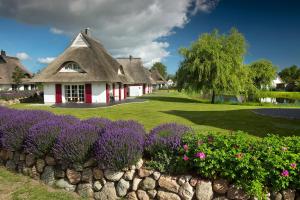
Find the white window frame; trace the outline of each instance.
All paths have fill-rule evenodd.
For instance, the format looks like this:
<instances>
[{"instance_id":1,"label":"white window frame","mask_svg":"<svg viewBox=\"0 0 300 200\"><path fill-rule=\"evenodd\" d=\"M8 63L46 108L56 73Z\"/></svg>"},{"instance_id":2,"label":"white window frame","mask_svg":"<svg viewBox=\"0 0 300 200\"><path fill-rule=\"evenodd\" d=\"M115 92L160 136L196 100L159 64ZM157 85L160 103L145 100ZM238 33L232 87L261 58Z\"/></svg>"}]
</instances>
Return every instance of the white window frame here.
<instances>
[{"instance_id":1,"label":"white window frame","mask_svg":"<svg viewBox=\"0 0 300 200\"><path fill-rule=\"evenodd\" d=\"M62 70L61 68L60 72L83 72L83 71L79 65L78 63L73 62L69 62L64 64Z\"/></svg>"},{"instance_id":2,"label":"white window frame","mask_svg":"<svg viewBox=\"0 0 300 200\"><path fill-rule=\"evenodd\" d=\"M65 101L68 103L72 102L77 103L84 103L86 98L85 93L85 89L86 89L84 84L66 84L68 85L64 85L64 89Z\"/></svg>"}]
</instances>

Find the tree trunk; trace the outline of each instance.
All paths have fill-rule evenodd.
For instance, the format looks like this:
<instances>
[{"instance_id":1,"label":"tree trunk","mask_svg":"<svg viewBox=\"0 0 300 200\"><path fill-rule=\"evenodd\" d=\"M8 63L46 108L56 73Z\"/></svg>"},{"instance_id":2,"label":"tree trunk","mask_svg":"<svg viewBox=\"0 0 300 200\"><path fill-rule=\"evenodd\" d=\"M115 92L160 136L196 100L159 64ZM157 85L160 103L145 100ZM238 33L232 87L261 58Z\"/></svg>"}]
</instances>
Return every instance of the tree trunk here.
<instances>
[{"instance_id":1,"label":"tree trunk","mask_svg":"<svg viewBox=\"0 0 300 200\"><path fill-rule=\"evenodd\" d=\"M212 95L211 104L214 104L215 102L215 91L213 89Z\"/></svg>"}]
</instances>

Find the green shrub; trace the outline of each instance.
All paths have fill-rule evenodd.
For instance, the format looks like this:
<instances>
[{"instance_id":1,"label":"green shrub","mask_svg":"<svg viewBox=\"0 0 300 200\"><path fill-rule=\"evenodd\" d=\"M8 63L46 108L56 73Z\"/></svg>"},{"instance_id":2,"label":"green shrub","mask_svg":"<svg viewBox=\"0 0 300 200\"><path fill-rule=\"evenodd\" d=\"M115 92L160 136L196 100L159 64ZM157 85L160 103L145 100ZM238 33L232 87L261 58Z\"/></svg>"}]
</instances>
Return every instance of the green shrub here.
<instances>
[{"instance_id":1,"label":"green shrub","mask_svg":"<svg viewBox=\"0 0 300 200\"><path fill-rule=\"evenodd\" d=\"M196 134L184 134L182 140L182 146L176 154L167 154L162 151L157 151L157 158L162 162L150 163L153 168L170 172L171 168L164 168L164 166L171 166L167 164L175 160L177 165L181 163L179 167L184 171L195 172L204 178L214 179L217 178L224 178L242 187L248 194L263 198L267 190L274 191L280 191L288 188L295 189L300 187L300 181L299 177L300 173L299 167L300 163L300 137L282 137L271 135L264 138L256 138L239 131L230 135L208 134L210 135Z\"/></svg>"}]
</instances>

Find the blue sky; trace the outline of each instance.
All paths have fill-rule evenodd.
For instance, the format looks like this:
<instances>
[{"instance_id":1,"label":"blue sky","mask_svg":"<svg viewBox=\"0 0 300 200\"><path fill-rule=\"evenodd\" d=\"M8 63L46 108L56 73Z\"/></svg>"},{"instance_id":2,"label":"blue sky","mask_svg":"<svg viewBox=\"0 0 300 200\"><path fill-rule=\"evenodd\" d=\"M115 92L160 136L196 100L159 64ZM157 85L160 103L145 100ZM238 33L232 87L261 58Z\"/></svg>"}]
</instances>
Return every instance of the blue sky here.
<instances>
[{"instance_id":1,"label":"blue sky","mask_svg":"<svg viewBox=\"0 0 300 200\"><path fill-rule=\"evenodd\" d=\"M269 59L281 69L292 64L300 65L300 2L296 0L226 0L214 1L216 6L211 6L208 0L182 0L180 7L165 7L161 5L152 4L146 5L141 4L141 10L145 5L149 9L139 13L130 10L117 17L113 18L109 15L117 9L114 5L105 4L106 8L111 11L101 15L85 16L84 20L70 25L73 21L67 19L74 12L61 16L63 20L59 20L54 13L41 14L38 10L46 9L47 5L43 7L36 7L36 0L30 0L34 3L28 7L32 10L23 10L19 4L13 14L8 12L1 12L1 4L7 0L0 0L0 28L0 48L6 50L9 55L15 55L23 53L24 65L34 72L47 65L46 63L50 58L58 56L67 46L76 33L87 24L94 30L95 37L99 38L112 54L116 56L126 56L130 54L144 58L147 62L160 60L167 65L169 73L175 73L178 67L181 58L178 54L178 48L188 46L204 32L209 32L216 28L223 32L227 32L231 27L235 27L244 34L249 45L248 53L245 60L246 64L261 58ZM106 21L100 24L96 24L97 17L102 19L107 17L117 23L107 25ZM129 21L122 21L125 15L132 21L132 25L123 26ZM193 14L197 2L199 3L196 14ZM156 16L151 20L146 21L152 14ZM54 7L63 6L53 3ZM124 10L116 10L118 14ZM141 21L134 21L137 17ZM74 11L73 5L69 8ZM101 5L100 10L105 6ZM124 31L124 38L121 32ZM92 0L89 1L92 6Z\"/></svg>"}]
</instances>

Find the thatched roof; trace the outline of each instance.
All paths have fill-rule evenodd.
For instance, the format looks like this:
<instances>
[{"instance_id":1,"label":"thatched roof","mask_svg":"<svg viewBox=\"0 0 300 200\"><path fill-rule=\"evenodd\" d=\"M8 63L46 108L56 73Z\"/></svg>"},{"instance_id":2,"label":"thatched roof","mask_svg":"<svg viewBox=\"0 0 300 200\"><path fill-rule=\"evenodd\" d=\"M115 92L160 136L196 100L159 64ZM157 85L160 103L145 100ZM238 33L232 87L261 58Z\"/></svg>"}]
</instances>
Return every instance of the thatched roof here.
<instances>
[{"instance_id":1,"label":"thatched roof","mask_svg":"<svg viewBox=\"0 0 300 200\"><path fill-rule=\"evenodd\" d=\"M151 84L151 81L143 66L142 62L140 58L134 58L130 56L129 58L117 58L117 60L122 66L126 75L128 81L131 83L135 84L139 84L144 83Z\"/></svg>"},{"instance_id":2,"label":"thatched roof","mask_svg":"<svg viewBox=\"0 0 300 200\"><path fill-rule=\"evenodd\" d=\"M0 84L14 84L12 77L13 72L15 71L15 67L17 67L23 71L26 77L21 81L24 83L29 83L32 75L25 67L21 64L19 59L15 57L7 56L6 55L4 51L2 51L2 53L0 56Z\"/></svg>"},{"instance_id":3,"label":"thatched roof","mask_svg":"<svg viewBox=\"0 0 300 200\"><path fill-rule=\"evenodd\" d=\"M144 67L144 70L146 74L150 80L150 81L152 85L157 83L156 82L152 77L151 74L151 71L147 68Z\"/></svg>"},{"instance_id":4,"label":"thatched roof","mask_svg":"<svg viewBox=\"0 0 300 200\"><path fill-rule=\"evenodd\" d=\"M154 69L155 70L149 70L151 71L151 75L152 79L157 83L155 84L162 84L167 82L164 77L160 74L158 70Z\"/></svg>"},{"instance_id":5,"label":"thatched roof","mask_svg":"<svg viewBox=\"0 0 300 200\"><path fill-rule=\"evenodd\" d=\"M60 55L52 62L38 75L34 79L35 82L94 82L98 81L109 82L120 82L127 83L127 78L123 75L118 75L118 69L120 68L120 64L106 51L102 44L89 36L85 33L82 32L81 35L87 44L87 47L70 46ZM83 73L77 72L59 72L65 63L70 61L78 63L81 68L84 72Z\"/></svg>"}]
</instances>

